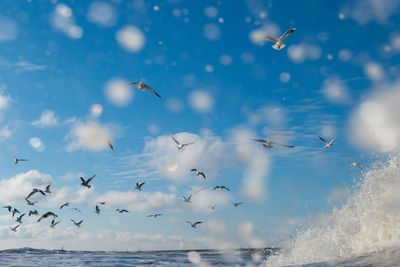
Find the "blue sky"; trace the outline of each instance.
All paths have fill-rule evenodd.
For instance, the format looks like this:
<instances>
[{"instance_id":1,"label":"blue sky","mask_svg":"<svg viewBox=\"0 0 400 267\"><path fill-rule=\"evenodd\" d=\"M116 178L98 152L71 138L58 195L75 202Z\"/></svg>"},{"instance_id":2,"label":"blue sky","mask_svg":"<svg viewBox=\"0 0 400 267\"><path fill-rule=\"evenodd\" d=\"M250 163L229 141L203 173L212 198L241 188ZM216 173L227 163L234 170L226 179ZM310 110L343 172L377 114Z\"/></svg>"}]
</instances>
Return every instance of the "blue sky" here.
<instances>
[{"instance_id":1,"label":"blue sky","mask_svg":"<svg viewBox=\"0 0 400 267\"><path fill-rule=\"evenodd\" d=\"M390 111L397 110L392 104L386 104L392 93L397 97L399 68L400 34L397 30L399 1L303 1L300 6L297 1L109 1L53 1L42 3L31 1L4 1L0 3L0 134L1 202L28 211L23 199L33 187L43 187L49 183L53 184L53 193L43 198L37 196L39 212L54 210L62 222L53 230L48 227L49 221L39 224L27 218L15 234L7 228L15 222L4 208L1 214L1 248L30 246L49 248L123 250L148 249L215 248L279 245L295 232L299 224L309 223L309 218L328 211L343 202L361 176L360 170L349 165L355 160L367 168L379 153L398 150L396 118L379 117L373 108L363 109L363 104L375 101ZM259 40L260 33L279 36L293 26L298 30L286 39L286 47L278 51L271 48L273 43ZM211 187L224 184L232 190L227 193L216 193L209 190L194 196L191 204L183 203L183 197L190 194L185 187ZM247 138L262 138L295 145L294 149L276 147L267 150ZM134 81L143 81L154 88L163 98L124 85ZM79 186L79 177L96 175L91 191ZM82 214L69 210L60 212L58 206L67 201L82 210ZM197 142L178 152L170 135L183 142ZM319 136L329 139L338 136L334 146L325 150ZM190 173L190 168L198 168L208 175L206 182ZM94 212L95 202L101 200L107 201L99 217ZM186 220L205 222L196 230L191 229ZM142 193L134 189L135 183L146 180ZM131 211L128 215L114 213L115 208L125 208ZM13 157L30 159L17 166L13 164ZM84 220L82 227L77 230L70 220ZM115 145L115 152L106 147L108 138ZM145 217L157 212L165 214L156 219ZM227 201L244 202L236 209ZM217 203L215 212L208 208ZM378 118L371 122L369 114ZM96 103L101 111L92 108Z\"/></svg>"}]
</instances>

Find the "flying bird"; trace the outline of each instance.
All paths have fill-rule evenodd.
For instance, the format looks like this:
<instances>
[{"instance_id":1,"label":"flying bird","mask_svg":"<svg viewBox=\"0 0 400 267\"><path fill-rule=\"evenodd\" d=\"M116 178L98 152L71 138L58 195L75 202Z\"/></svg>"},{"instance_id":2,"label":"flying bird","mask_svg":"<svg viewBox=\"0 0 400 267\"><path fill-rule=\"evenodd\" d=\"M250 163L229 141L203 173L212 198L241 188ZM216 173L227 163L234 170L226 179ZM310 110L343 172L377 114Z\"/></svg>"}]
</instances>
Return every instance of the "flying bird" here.
<instances>
[{"instance_id":1,"label":"flying bird","mask_svg":"<svg viewBox=\"0 0 400 267\"><path fill-rule=\"evenodd\" d=\"M100 201L102 202L97 202L98 204L105 205L107 203L104 201Z\"/></svg>"},{"instance_id":2,"label":"flying bird","mask_svg":"<svg viewBox=\"0 0 400 267\"><path fill-rule=\"evenodd\" d=\"M129 211L125 209L116 209L116 211L120 213L125 213L123 212L128 213L129 213Z\"/></svg>"},{"instance_id":3,"label":"flying bird","mask_svg":"<svg viewBox=\"0 0 400 267\"><path fill-rule=\"evenodd\" d=\"M72 218L71 220L77 227L81 227L80 226L83 221L84 220L82 220L78 222L75 222Z\"/></svg>"},{"instance_id":4,"label":"flying bird","mask_svg":"<svg viewBox=\"0 0 400 267\"><path fill-rule=\"evenodd\" d=\"M54 229L57 224L61 222L60 221L56 222L55 222L54 218L51 223L50 227Z\"/></svg>"},{"instance_id":5,"label":"flying bird","mask_svg":"<svg viewBox=\"0 0 400 267\"><path fill-rule=\"evenodd\" d=\"M100 214L100 210L97 204L95 208L95 213L99 215Z\"/></svg>"},{"instance_id":6,"label":"flying bird","mask_svg":"<svg viewBox=\"0 0 400 267\"><path fill-rule=\"evenodd\" d=\"M51 193L50 189L51 185L47 185L45 191L43 192L50 194Z\"/></svg>"},{"instance_id":7,"label":"flying bird","mask_svg":"<svg viewBox=\"0 0 400 267\"><path fill-rule=\"evenodd\" d=\"M222 185L218 186L216 186L212 189L213 191L217 189L220 189L222 191L224 189L228 191L229 191L231 190L227 187Z\"/></svg>"},{"instance_id":8,"label":"flying bird","mask_svg":"<svg viewBox=\"0 0 400 267\"><path fill-rule=\"evenodd\" d=\"M268 40L275 42L275 43L272 47L277 50L279 50L285 47L284 41L287 36L292 33L296 31L296 28L292 28L287 31L280 37L279 38L274 36L268 35L262 37Z\"/></svg>"},{"instance_id":9,"label":"flying bird","mask_svg":"<svg viewBox=\"0 0 400 267\"><path fill-rule=\"evenodd\" d=\"M184 200L184 202L188 203L192 203L191 202L192 195L190 195L186 198L187 197L183 196Z\"/></svg>"},{"instance_id":10,"label":"flying bird","mask_svg":"<svg viewBox=\"0 0 400 267\"><path fill-rule=\"evenodd\" d=\"M352 162L351 165L353 167L357 167L361 169L361 170L365 170L364 169L360 164L356 162Z\"/></svg>"},{"instance_id":11,"label":"flying bird","mask_svg":"<svg viewBox=\"0 0 400 267\"><path fill-rule=\"evenodd\" d=\"M18 209L14 208L12 212L12 217L14 217L15 213L20 213L20 211Z\"/></svg>"},{"instance_id":12,"label":"flying bird","mask_svg":"<svg viewBox=\"0 0 400 267\"><path fill-rule=\"evenodd\" d=\"M89 190L91 187L89 184L91 181L96 175L93 175L93 176L89 178L86 180L82 177L80 177L81 182L82 181L81 185L87 187Z\"/></svg>"},{"instance_id":13,"label":"flying bird","mask_svg":"<svg viewBox=\"0 0 400 267\"><path fill-rule=\"evenodd\" d=\"M27 196L25 199L26 200L28 200L30 197L39 192L43 195L46 196L45 192L44 191L40 189L34 188Z\"/></svg>"},{"instance_id":14,"label":"flying bird","mask_svg":"<svg viewBox=\"0 0 400 267\"><path fill-rule=\"evenodd\" d=\"M137 181L136 186L136 188L134 188L140 191L143 189L141 187L147 182L138 183Z\"/></svg>"},{"instance_id":15,"label":"flying bird","mask_svg":"<svg viewBox=\"0 0 400 267\"><path fill-rule=\"evenodd\" d=\"M193 223L192 223L189 221L186 222L190 224L192 228L196 228L196 225L203 223L200 221Z\"/></svg>"},{"instance_id":16,"label":"flying bird","mask_svg":"<svg viewBox=\"0 0 400 267\"><path fill-rule=\"evenodd\" d=\"M53 218L58 217L57 215L52 212L48 212L44 214L36 221L38 222L42 221L42 220L47 218L51 216L55 217Z\"/></svg>"},{"instance_id":17,"label":"flying bird","mask_svg":"<svg viewBox=\"0 0 400 267\"><path fill-rule=\"evenodd\" d=\"M69 202L67 202L63 204L60 206L60 210L61 209L64 207L69 206Z\"/></svg>"},{"instance_id":18,"label":"flying bird","mask_svg":"<svg viewBox=\"0 0 400 267\"><path fill-rule=\"evenodd\" d=\"M328 142L323 138L320 136L318 137L320 138L323 143L324 141L325 146L322 148L328 148L332 146L333 146L334 141L336 140L337 136L336 136L333 138Z\"/></svg>"},{"instance_id":19,"label":"flying bird","mask_svg":"<svg viewBox=\"0 0 400 267\"><path fill-rule=\"evenodd\" d=\"M242 204L242 202L234 203L236 202L228 201L231 203L236 207L237 207Z\"/></svg>"},{"instance_id":20,"label":"flying bird","mask_svg":"<svg viewBox=\"0 0 400 267\"><path fill-rule=\"evenodd\" d=\"M171 137L177 145L178 150L179 150L185 147L186 146L190 145L195 143L196 142L186 143L181 143L176 140L172 135Z\"/></svg>"},{"instance_id":21,"label":"flying bird","mask_svg":"<svg viewBox=\"0 0 400 267\"><path fill-rule=\"evenodd\" d=\"M38 202L38 201L31 202L30 200L26 199L27 203L27 205L32 206L36 205L34 204Z\"/></svg>"},{"instance_id":22,"label":"flying bird","mask_svg":"<svg viewBox=\"0 0 400 267\"><path fill-rule=\"evenodd\" d=\"M204 179L206 179L206 177L204 173L199 171L195 168L191 169L191 172L195 172L195 175L198 176L200 175L203 176Z\"/></svg>"},{"instance_id":23,"label":"flying bird","mask_svg":"<svg viewBox=\"0 0 400 267\"><path fill-rule=\"evenodd\" d=\"M32 211L29 211L28 217L29 216L34 215L38 215L38 211L36 210Z\"/></svg>"},{"instance_id":24,"label":"flying bird","mask_svg":"<svg viewBox=\"0 0 400 267\"><path fill-rule=\"evenodd\" d=\"M23 214L16 218L18 219L16 220L18 223L22 223L22 218L25 214L26 213Z\"/></svg>"},{"instance_id":25,"label":"flying bird","mask_svg":"<svg viewBox=\"0 0 400 267\"><path fill-rule=\"evenodd\" d=\"M277 145L286 147L290 148L294 148L296 146L291 145L287 145L275 142L270 140L258 139L249 139L256 142L260 142L264 144L261 144L266 148L271 148L275 146L273 145Z\"/></svg>"},{"instance_id":26,"label":"flying bird","mask_svg":"<svg viewBox=\"0 0 400 267\"><path fill-rule=\"evenodd\" d=\"M16 232L17 228L21 225L19 223L17 226L13 227L10 226L10 229L15 232Z\"/></svg>"},{"instance_id":27,"label":"flying bird","mask_svg":"<svg viewBox=\"0 0 400 267\"><path fill-rule=\"evenodd\" d=\"M152 217L157 218L159 216L164 215L162 214L153 214L146 216L148 217Z\"/></svg>"},{"instance_id":28,"label":"flying bird","mask_svg":"<svg viewBox=\"0 0 400 267\"><path fill-rule=\"evenodd\" d=\"M12 207L10 206L4 206L2 207L8 209L9 212L12 212Z\"/></svg>"},{"instance_id":29,"label":"flying bird","mask_svg":"<svg viewBox=\"0 0 400 267\"><path fill-rule=\"evenodd\" d=\"M162 97L154 90L154 89L147 85L142 82L131 82L133 83L129 83L128 86L131 85L136 85L136 88L140 90L141 91L145 91L145 89L146 89L153 93L160 98Z\"/></svg>"},{"instance_id":30,"label":"flying bird","mask_svg":"<svg viewBox=\"0 0 400 267\"><path fill-rule=\"evenodd\" d=\"M14 164L17 165L18 165L19 162L24 161L28 161L28 159L22 159L14 158Z\"/></svg>"},{"instance_id":31,"label":"flying bird","mask_svg":"<svg viewBox=\"0 0 400 267\"><path fill-rule=\"evenodd\" d=\"M213 205L215 206L211 206L210 209L215 210L217 205Z\"/></svg>"},{"instance_id":32,"label":"flying bird","mask_svg":"<svg viewBox=\"0 0 400 267\"><path fill-rule=\"evenodd\" d=\"M196 194L200 193L200 192L208 189L210 187L204 187L199 189L195 191L194 190L194 194Z\"/></svg>"}]
</instances>

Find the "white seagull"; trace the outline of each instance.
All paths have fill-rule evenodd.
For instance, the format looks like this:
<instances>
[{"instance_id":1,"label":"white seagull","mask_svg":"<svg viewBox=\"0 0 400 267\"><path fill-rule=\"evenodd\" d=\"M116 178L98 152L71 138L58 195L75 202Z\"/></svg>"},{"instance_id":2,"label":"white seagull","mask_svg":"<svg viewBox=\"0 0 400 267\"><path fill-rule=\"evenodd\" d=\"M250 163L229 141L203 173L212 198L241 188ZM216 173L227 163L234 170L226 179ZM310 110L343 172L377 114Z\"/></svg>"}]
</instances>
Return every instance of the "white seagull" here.
<instances>
[{"instance_id":1,"label":"white seagull","mask_svg":"<svg viewBox=\"0 0 400 267\"><path fill-rule=\"evenodd\" d=\"M141 91L145 91L145 89L146 89L153 93L160 98L162 97L154 90L154 89L147 85L142 82L133 82L128 84L129 85L135 85L137 89L139 89Z\"/></svg>"},{"instance_id":2,"label":"white seagull","mask_svg":"<svg viewBox=\"0 0 400 267\"><path fill-rule=\"evenodd\" d=\"M56 222L55 222L54 218L51 223L50 227L54 229L57 224L61 222L60 221Z\"/></svg>"},{"instance_id":3,"label":"white seagull","mask_svg":"<svg viewBox=\"0 0 400 267\"><path fill-rule=\"evenodd\" d=\"M296 31L296 28L292 28L287 31L280 37L279 38L274 36L268 35L262 37L268 40L275 42L275 43L272 47L277 50L279 50L285 47L284 41L287 36L292 33Z\"/></svg>"},{"instance_id":4,"label":"white seagull","mask_svg":"<svg viewBox=\"0 0 400 267\"><path fill-rule=\"evenodd\" d=\"M203 176L204 179L206 179L206 177L204 173L199 171L195 168L191 169L192 172L195 172L195 175L198 176L200 175Z\"/></svg>"},{"instance_id":5,"label":"white seagull","mask_svg":"<svg viewBox=\"0 0 400 267\"><path fill-rule=\"evenodd\" d=\"M137 181L136 186L136 188L134 188L140 191L142 190L141 187L147 182L138 183Z\"/></svg>"},{"instance_id":6,"label":"white seagull","mask_svg":"<svg viewBox=\"0 0 400 267\"><path fill-rule=\"evenodd\" d=\"M94 177L96 177L96 175L93 175L93 176L89 178L86 180L82 177L80 177L81 182L82 181L81 185L87 187L89 189L91 188L91 184L90 186L89 184Z\"/></svg>"},{"instance_id":7,"label":"white seagull","mask_svg":"<svg viewBox=\"0 0 400 267\"><path fill-rule=\"evenodd\" d=\"M16 218L18 219L16 220L18 223L22 223L22 218L25 214L26 213L23 214Z\"/></svg>"},{"instance_id":8,"label":"white seagull","mask_svg":"<svg viewBox=\"0 0 400 267\"><path fill-rule=\"evenodd\" d=\"M164 215L162 214L153 214L146 216L148 217L152 217L157 218L159 216Z\"/></svg>"},{"instance_id":9,"label":"white seagull","mask_svg":"<svg viewBox=\"0 0 400 267\"><path fill-rule=\"evenodd\" d=\"M357 167L361 169L361 170L365 170L364 169L360 164L356 162L352 162L351 165L353 167Z\"/></svg>"},{"instance_id":10,"label":"white seagull","mask_svg":"<svg viewBox=\"0 0 400 267\"><path fill-rule=\"evenodd\" d=\"M276 145L282 146L290 148L294 148L296 146L291 145L287 145L275 142L270 140L258 139L249 139L256 142L261 142L265 148L273 148L275 144Z\"/></svg>"},{"instance_id":11,"label":"white seagull","mask_svg":"<svg viewBox=\"0 0 400 267\"><path fill-rule=\"evenodd\" d=\"M17 165L19 165L17 164L21 161L28 161L28 159L22 159L14 158L14 164Z\"/></svg>"},{"instance_id":12,"label":"white seagull","mask_svg":"<svg viewBox=\"0 0 400 267\"><path fill-rule=\"evenodd\" d=\"M67 202L63 204L60 206L60 210L61 209L66 206L69 206L69 202Z\"/></svg>"},{"instance_id":13,"label":"white seagull","mask_svg":"<svg viewBox=\"0 0 400 267\"><path fill-rule=\"evenodd\" d=\"M95 208L95 213L99 215L100 214L100 210L97 204Z\"/></svg>"},{"instance_id":14,"label":"white seagull","mask_svg":"<svg viewBox=\"0 0 400 267\"><path fill-rule=\"evenodd\" d=\"M51 185L47 185L45 191L43 192L48 193L50 194L51 193L50 189Z\"/></svg>"},{"instance_id":15,"label":"white seagull","mask_svg":"<svg viewBox=\"0 0 400 267\"><path fill-rule=\"evenodd\" d=\"M27 195L28 196L24 199L27 200L30 198L30 197L39 192L43 195L46 196L46 195L43 190L35 188Z\"/></svg>"},{"instance_id":16,"label":"white seagull","mask_svg":"<svg viewBox=\"0 0 400 267\"><path fill-rule=\"evenodd\" d=\"M177 145L178 150L179 150L185 147L186 146L190 145L195 143L196 142L186 143L181 143L178 141L172 136L171 137Z\"/></svg>"},{"instance_id":17,"label":"white seagull","mask_svg":"<svg viewBox=\"0 0 400 267\"><path fill-rule=\"evenodd\" d=\"M186 198L187 197L183 196L184 200L184 202L188 203L192 203L191 202L192 195L190 195Z\"/></svg>"},{"instance_id":18,"label":"white seagull","mask_svg":"<svg viewBox=\"0 0 400 267\"><path fill-rule=\"evenodd\" d=\"M16 232L17 228L21 225L19 223L17 226L13 227L10 226L10 229L15 232Z\"/></svg>"},{"instance_id":19,"label":"white seagull","mask_svg":"<svg viewBox=\"0 0 400 267\"><path fill-rule=\"evenodd\" d=\"M75 222L72 218L71 220L77 227L81 227L80 226L83 221L84 220L82 220L78 222Z\"/></svg>"},{"instance_id":20,"label":"white seagull","mask_svg":"<svg viewBox=\"0 0 400 267\"><path fill-rule=\"evenodd\" d=\"M48 212L44 214L36 221L38 222L42 221L42 220L47 218L51 216L55 217L53 218L58 217L57 215L52 212Z\"/></svg>"},{"instance_id":21,"label":"white seagull","mask_svg":"<svg viewBox=\"0 0 400 267\"><path fill-rule=\"evenodd\" d=\"M323 143L324 141L325 146L322 148L328 148L332 146L333 146L334 141L337 139L337 136L336 136L333 138L328 142L323 138L320 136L318 137L320 138Z\"/></svg>"},{"instance_id":22,"label":"white seagull","mask_svg":"<svg viewBox=\"0 0 400 267\"><path fill-rule=\"evenodd\" d=\"M26 199L27 203L27 205L34 206L36 202L37 204L38 201L31 202L30 200Z\"/></svg>"},{"instance_id":23,"label":"white seagull","mask_svg":"<svg viewBox=\"0 0 400 267\"><path fill-rule=\"evenodd\" d=\"M193 223L192 223L189 221L186 222L190 224L192 228L196 228L196 225L203 223L200 221Z\"/></svg>"}]
</instances>

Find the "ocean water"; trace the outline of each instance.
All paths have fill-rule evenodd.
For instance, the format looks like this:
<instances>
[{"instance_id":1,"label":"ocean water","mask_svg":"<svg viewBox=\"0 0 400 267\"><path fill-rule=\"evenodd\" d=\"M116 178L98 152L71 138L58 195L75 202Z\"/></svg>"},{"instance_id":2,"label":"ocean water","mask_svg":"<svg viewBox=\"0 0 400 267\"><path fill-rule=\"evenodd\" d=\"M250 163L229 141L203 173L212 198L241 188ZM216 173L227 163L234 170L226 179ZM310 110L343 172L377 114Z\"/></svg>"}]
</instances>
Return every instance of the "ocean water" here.
<instances>
[{"instance_id":1,"label":"ocean water","mask_svg":"<svg viewBox=\"0 0 400 267\"><path fill-rule=\"evenodd\" d=\"M24 248L19 249L13 249L0 251L0 266L146 266L150 265L157 266L212 266L216 265L223 266L259 266L266 258L270 253L263 250L235 250L225 251L209 250L187 251L183 250L179 251L130 252L113 252L91 251L67 251Z\"/></svg>"}]
</instances>

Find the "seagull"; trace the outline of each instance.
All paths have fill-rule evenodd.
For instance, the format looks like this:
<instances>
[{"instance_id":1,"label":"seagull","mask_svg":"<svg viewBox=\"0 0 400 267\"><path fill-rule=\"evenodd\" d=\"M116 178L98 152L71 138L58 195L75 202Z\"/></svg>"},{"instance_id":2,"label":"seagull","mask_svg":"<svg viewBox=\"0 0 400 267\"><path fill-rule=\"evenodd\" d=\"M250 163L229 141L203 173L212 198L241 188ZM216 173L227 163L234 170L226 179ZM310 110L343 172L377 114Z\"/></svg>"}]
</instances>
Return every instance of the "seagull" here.
<instances>
[{"instance_id":1,"label":"seagull","mask_svg":"<svg viewBox=\"0 0 400 267\"><path fill-rule=\"evenodd\" d=\"M51 223L50 227L54 229L57 224L61 222L60 221L56 222L55 222L54 218Z\"/></svg>"},{"instance_id":2,"label":"seagull","mask_svg":"<svg viewBox=\"0 0 400 267\"><path fill-rule=\"evenodd\" d=\"M104 201L100 201L102 202L97 202L98 204L105 205L107 203Z\"/></svg>"},{"instance_id":3,"label":"seagull","mask_svg":"<svg viewBox=\"0 0 400 267\"><path fill-rule=\"evenodd\" d=\"M337 136L336 136L333 138L328 142L323 138L320 136L319 137L321 140L322 141L326 144L325 145L323 148L328 148L332 146L333 146L334 141L336 140Z\"/></svg>"},{"instance_id":4,"label":"seagull","mask_svg":"<svg viewBox=\"0 0 400 267\"><path fill-rule=\"evenodd\" d=\"M153 214L146 216L148 217L152 217L157 218L159 216L164 215L162 214Z\"/></svg>"},{"instance_id":5,"label":"seagull","mask_svg":"<svg viewBox=\"0 0 400 267\"><path fill-rule=\"evenodd\" d=\"M129 211L125 209L116 209L116 211L118 211L119 213L123 213L126 212L124 213L129 213Z\"/></svg>"},{"instance_id":6,"label":"seagull","mask_svg":"<svg viewBox=\"0 0 400 267\"><path fill-rule=\"evenodd\" d=\"M184 200L184 202L188 203L192 203L191 202L192 195L190 195L186 198L187 197L183 196Z\"/></svg>"},{"instance_id":7,"label":"seagull","mask_svg":"<svg viewBox=\"0 0 400 267\"><path fill-rule=\"evenodd\" d=\"M18 209L14 208L12 212L12 217L14 217L15 213L20 213L20 211Z\"/></svg>"},{"instance_id":8,"label":"seagull","mask_svg":"<svg viewBox=\"0 0 400 267\"><path fill-rule=\"evenodd\" d=\"M25 214L26 213L23 214L16 218L18 219L16 220L18 223L22 223L22 218Z\"/></svg>"},{"instance_id":9,"label":"seagull","mask_svg":"<svg viewBox=\"0 0 400 267\"><path fill-rule=\"evenodd\" d=\"M95 208L95 213L99 215L100 214L100 210L97 204Z\"/></svg>"},{"instance_id":10,"label":"seagull","mask_svg":"<svg viewBox=\"0 0 400 267\"><path fill-rule=\"evenodd\" d=\"M81 227L80 226L83 221L84 220L82 220L78 222L75 222L72 218L71 220L77 227Z\"/></svg>"},{"instance_id":11,"label":"seagull","mask_svg":"<svg viewBox=\"0 0 400 267\"><path fill-rule=\"evenodd\" d=\"M43 195L46 196L46 195L43 190L35 188L33 189L32 190L25 199L26 200L28 200L30 197L39 192Z\"/></svg>"},{"instance_id":12,"label":"seagull","mask_svg":"<svg viewBox=\"0 0 400 267\"><path fill-rule=\"evenodd\" d=\"M190 172L195 172L195 175L198 176L200 175L203 176L204 179L206 179L206 177L204 173L202 172L200 172L195 168L190 170L192 171Z\"/></svg>"},{"instance_id":13,"label":"seagull","mask_svg":"<svg viewBox=\"0 0 400 267\"><path fill-rule=\"evenodd\" d=\"M110 143L112 142L108 140L107 143L111 150L114 150L114 147L112 143Z\"/></svg>"},{"instance_id":14,"label":"seagull","mask_svg":"<svg viewBox=\"0 0 400 267\"><path fill-rule=\"evenodd\" d=\"M60 206L60 210L61 209L66 206L69 206L69 202L67 202L63 204Z\"/></svg>"},{"instance_id":15,"label":"seagull","mask_svg":"<svg viewBox=\"0 0 400 267\"><path fill-rule=\"evenodd\" d=\"M271 148L275 146L273 145L278 145L290 148L294 148L296 146L291 145L287 145L278 143L270 140L258 139L249 139L256 142L261 142L265 148Z\"/></svg>"},{"instance_id":16,"label":"seagull","mask_svg":"<svg viewBox=\"0 0 400 267\"><path fill-rule=\"evenodd\" d=\"M70 209L75 210L79 212L80 214L81 212L77 207L76 209L75 207Z\"/></svg>"},{"instance_id":17,"label":"seagull","mask_svg":"<svg viewBox=\"0 0 400 267\"><path fill-rule=\"evenodd\" d=\"M81 185L84 186L86 186L89 190L91 187L89 184L91 181L96 175L93 175L93 176L89 178L85 181L83 177L80 177L81 181L82 181Z\"/></svg>"},{"instance_id":18,"label":"seagull","mask_svg":"<svg viewBox=\"0 0 400 267\"><path fill-rule=\"evenodd\" d=\"M216 186L212 189L213 191L217 189L220 189L222 192L223 189L227 189L225 190L230 191L230 189L225 186L221 185L220 186Z\"/></svg>"},{"instance_id":19,"label":"seagull","mask_svg":"<svg viewBox=\"0 0 400 267\"><path fill-rule=\"evenodd\" d=\"M29 211L28 217L29 216L34 215L38 215L38 211L36 210L32 211Z\"/></svg>"},{"instance_id":20,"label":"seagull","mask_svg":"<svg viewBox=\"0 0 400 267\"><path fill-rule=\"evenodd\" d=\"M51 185L47 185L45 191L43 192L50 194L51 193L50 189Z\"/></svg>"},{"instance_id":21,"label":"seagull","mask_svg":"<svg viewBox=\"0 0 400 267\"><path fill-rule=\"evenodd\" d=\"M242 202L234 203L236 202L228 201L230 202L236 207L237 207L242 204Z\"/></svg>"},{"instance_id":22,"label":"seagull","mask_svg":"<svg viewBox=\"0 0 400 267\"><path fill-rule=\"evenodd\" d=\"M28 159L20 159L14 158L14 164L17 165L19 165L17 164L21 161L28 161Z\"/></svg>"},{"instance_id":23,"label":"seagull","mask_svg":"<svg viewBox=\"0 0 400 267\"><path fill-rule=\"evenodd\" d=\"M58 217L57 215L52 212L48 212L44 214L36 221L38 222L42 221L42 220L47 218L51 216L55 217L53 218Z\"/></svg>"},{"instance_id":24,"label":"seagull","mask_svg":"<svg viewBox=\"0 0 400 267\"><path fill-rule=\"evenodd\" d=\"M2 207L8 209L9 212L12 212L12 207L10 206L4 206Z\"/></svg>"},{"instance_id":25,"label":"seagull","mask_svg":"<svg viewBox=\"0 0 400 267\"><path fill-rule=\"evenodd\" d=\"M351 165L353 167L358 167L362 170L364 170L364 169L360 164L356 162L352 162Z\"/></svg>"},{"instance_id":26,"label":"seagull","mask_svg":"<svg viewBox=\"0 0 400 267\"><path fill-rule=\"evenodd\" d=\"M190 224L192 228L196 228L197 223L198 224L201 224L203 222L199 221L194 223L194 224L189 221L186 222Z\"/></svg>"},{"instance_id":27,"label":"seagull","mask_svg":"<svg viewBox=\"0 0 400 267\"><path fill-rule=\"evenodd\" d=\"M292 28L285 32L282 36L278 38L274 36L268 35L263 36L263 38L264 38L271 41L275 42L275 43L272 47L277 50L279 50L285 47L284 41L287 36L292 33L296 31L296 28Z\"/></svg>"},{"instance_id":28,"label":"seagull","mask_svg":"<svg viewBox=\"0 0 400 267\"><path fill-rule=\"evenodd\" d=\"M162 97L154 90L154 89L147 85L142 82L134 82L127 84L130 85L136 85L136 88L140 90L141 91L145 91L145 88L149 90L149 91L153 93L160 98Z\"/></svg>"},{"instance_id":29,"label":"seagull","mask_svg":"<svg viewBox=\"0 0 400 267\"><path fill-rule=\"evenodd\" d=\"M215 210L215 209L217 205L216 205L209 207L213 210Z\"/></svg>"},{"instance_id":30,"label":"seagull","mask_svg":"<svg viewBox=\"0 0 400 267\"><path fill-rule=\"evenodd\" d=\"M172 135L171 137L177 145L178 150L179 150L185 147L186 146L196 143L194 142L182 144L177 141Z\"/></svg>"},{"instance_id":31,"label":"seagull","mask_svg":"<svg viewBox=\"0 0 400 267\"><path fill-rule=\"evenodd\" d=\"M36 201L32 202L27 199L26 198L27 204L27 205L34 206L36 202L37 203L39 201Z\"/></svg>"},{"instance_id":32,"label":"seagull","mask_svg":"<svg viewBox=\"0 0 400 267\"><path fill-rule=\"evenodd\" d=\"M139 184L137 181L136 186L136 188L134 188L140 191L142 190L141 187L147 182L143 182Z\"/></svg>"},{"instance_id":33,"label":"seagull","mask_svg":"<svg viewBox=\"0 0 400 267\"><path fill-rule=\"evenodd\" d=\"M19 223L17 226L13 227L10 226L10 229L15 232L16 232L16 230L20 225Z\"/></svg>"}]
</instances>

